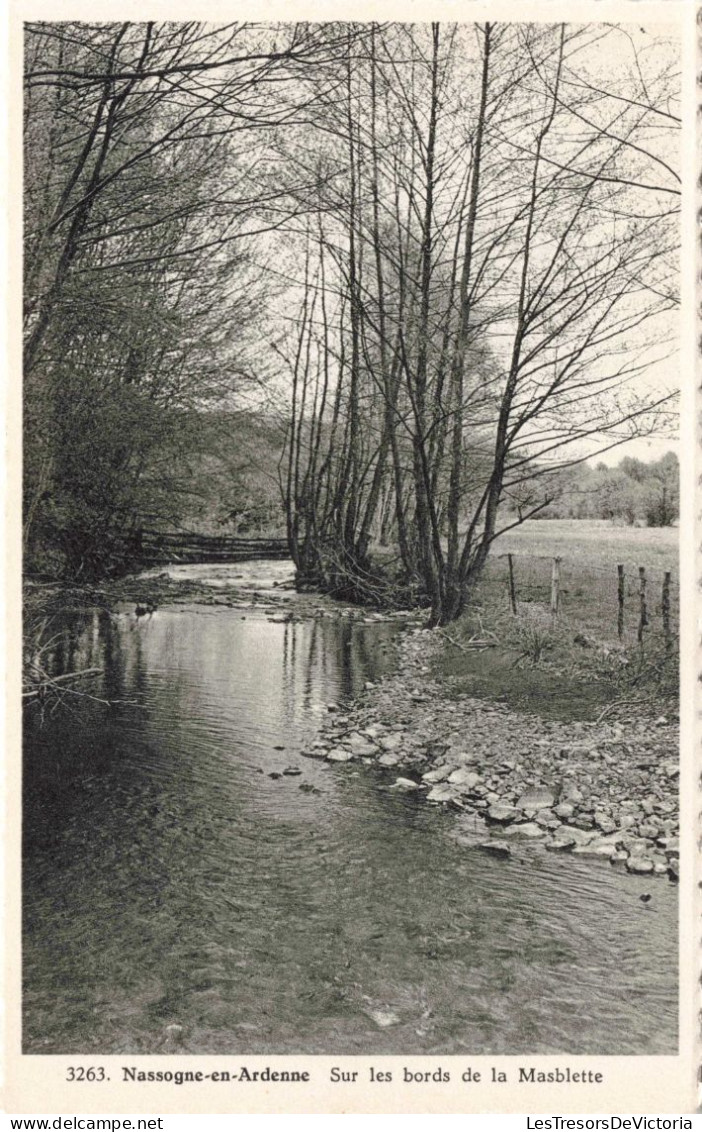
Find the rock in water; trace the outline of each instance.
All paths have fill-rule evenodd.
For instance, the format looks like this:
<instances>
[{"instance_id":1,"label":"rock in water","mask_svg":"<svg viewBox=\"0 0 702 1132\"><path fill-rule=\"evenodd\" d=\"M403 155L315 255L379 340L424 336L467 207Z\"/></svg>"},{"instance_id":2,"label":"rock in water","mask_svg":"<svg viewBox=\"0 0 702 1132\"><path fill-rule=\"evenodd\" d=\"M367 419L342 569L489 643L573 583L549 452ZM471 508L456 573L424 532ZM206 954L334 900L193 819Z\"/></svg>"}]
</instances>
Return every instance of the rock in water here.
<instances>
[{"instance_id":1,"label":"rock in water","mask_svg":"<svg viewBox=\"0 0 702 1132\"><path fill-rule=\"evenodd\" d=\"M422 777L423 781L430 784L440 783L446 780L449 776L451 772L451 768L448 765L443 767L440 767L426 773Z\"/></svg>"},{"instance_id":2,"label":"rock in water","mask_svg":"<svg viewBox=\"0 0 702 1132\"><path fill-rule=\"evenodd\" d=\"M558 830L556 836L570 837L574 839L576 844L581 845L588 844L596 834L588 830L584 830L577 827L568 825Z\"/></svg>"},{"instance_id":3,"label":"rock in water","mask_svg":"<svg viewBox=\"0 0 702 1132\"><path fill-rule=\"evenodd\" d=\"M589 843L576 846L573 851L574 855L592 859L603 858L609 860L616 851L616 844L602 840L596 840Z\"/></svg>"},{"instance_id":4,"label":"rock in water","mask_svg":"<svg viewBox=\"0 0 702 1132\"><path fill-rule=\"evenodd\" d=\"M576 839L567 833L558 835L553 839L545 843L545 848L554 852L563 851L568 851L574 848L577 844Z\"/></svg>"},{"instance_id":5,"label":"rock in water","mask_svg":"<svg viewBox=\"0 0 702 1132\"><path fill-rule=\"evenodd\" d=\"M639 875L646 875L654 872L654 862L648 858L640 856L639 857L631 856L627 863L627 871Z\"/></svg>"},{"instance_id":6,"label":"rock in water","mask_svg":"<svg viewBox=\"0 0 702 1132\"><path fill-rule=\"evenodd\" d=\"M401 760L401 755L388 752L381 756L378 760L379 765L387 767L392 767L398 764Z\"/></svg>"},{"instance_id":7,"label":"rock in water","mask_svg":"<svg viewBox=\"0 0 702 1132\"><path fill-rule=\"evenodd\" d=\"M433 787L427 795L427 800L434 802L449 802L454 800L457 796L454 788L447 783L440 783Z\"/></svg>"},{"instance_id":8,"label":"rock in water","mask_svg":"<svg viewBox=\"0 0 702 1132\"><path fill-rule=\"evenodd\" d=\"M511 824L504 832L504 836L512 837L539 838L545 836L545 830L534 822Z\"/></svg>"},{"instance_id":9,"label":"rock in water","mask_svg":"<svg viewBox=\"0 0 702 1132\"><path fill-rule=\"evenodd\" d=\"M410 791L415 791L419 789L419 785L412 780L400 777L391 785L390 789L396 789L409 792Z\"/></svg>"},{"instance_id":10,"label":"rock in water","mask_svg":"<svg viewBox=\"0 0 702 1132\"><path fill-rule=\"evenodd\" d=\"M399 734L390 734L392 735L383 736L378 739L379 745L387 752L395 752L403 741L403 736Z\"/></svg>"},{"instance_id":11,"label":"rock in water","mask_svg":"<svg viewBox=\"0 0 702 1132\"><path fill-rule=\"evenodd\" d=\"M495 857L506 859L511 856L511 850L509 846L502 844L497 841L486 841L478 844L479 849Z\"/></svg>"},{"instance_id":12,"label":"rock in water","mask_svg":"<svg viewBox=\"0 0 702 1132\"><path fill-rule=\"evenodd\" d=\"M555 794L550 789L543 787L528 790L522 794L516 803L517 808L524 810L536 810L553 807L556 800Z\"/></svg>"},{"instance_id":13,"label":"rock in water","mask_svg":"<svg viewBox=\"0 0 702 1132\"><path fill-rule=\"evenodd\" d=\"M339 762L347 762L353 760L354 756L352 752L344 750L343 748L335 748L330 750L326 757L328 761Z\"/></svg>"}]
</instances>

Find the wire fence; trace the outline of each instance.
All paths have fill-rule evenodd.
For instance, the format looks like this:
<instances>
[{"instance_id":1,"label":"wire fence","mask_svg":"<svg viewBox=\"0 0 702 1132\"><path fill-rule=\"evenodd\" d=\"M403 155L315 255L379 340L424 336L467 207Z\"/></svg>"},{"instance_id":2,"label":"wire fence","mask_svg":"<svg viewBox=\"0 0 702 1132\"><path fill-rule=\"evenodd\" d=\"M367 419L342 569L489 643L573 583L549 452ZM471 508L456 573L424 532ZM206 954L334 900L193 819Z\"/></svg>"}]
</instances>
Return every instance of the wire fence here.
<instances>
[{"instance_id":1,"label":"wire fence","mask_svg":"<svg viewBox=\"0 0 702 1132\"><path fill-rule=\"evenodd\" d=\"M661 641L671 651L679 631L679 580L676 572L642 564L635 568L628 564L602 566L556 556L552 557L532 556L511 553L489 558L484 582L493 599L502 600L515 616L532 607L598 641L617 641L626 646L634 644L643 645L649 640Z\"/></svg>"}]
</instances>

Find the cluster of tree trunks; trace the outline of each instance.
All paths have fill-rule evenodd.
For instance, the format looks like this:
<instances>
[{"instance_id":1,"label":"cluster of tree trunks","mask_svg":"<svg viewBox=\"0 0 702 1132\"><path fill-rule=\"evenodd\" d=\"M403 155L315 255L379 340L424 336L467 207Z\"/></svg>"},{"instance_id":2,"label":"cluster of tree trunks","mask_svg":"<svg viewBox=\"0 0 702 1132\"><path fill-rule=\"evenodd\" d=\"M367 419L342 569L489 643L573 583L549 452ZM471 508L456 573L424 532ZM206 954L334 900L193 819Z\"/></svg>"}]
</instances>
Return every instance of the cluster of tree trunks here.
<instances>
[{"instance_id":1,"label":"cluster of tree trunks","mask_svg":"<svg viewBox=\"0 0 702 1132\"><path fill-rule=\"evenodd\" d=\"M267 303L276 290L255 255L284 219L294 224L297 207L275 157L278 133L306 111L311 92L296 76L320 66L338 46L338 30L302 25L203 24L196 22L64 22L25 25L24 548L27 569L89 580L124 568L125 543L142 525L178 524L195 510L200 488L192 473L206 461L209 429L198 426L264 386L269 373L259 347Z\"/></svg>"},{"instance_id":2,"label":"cluster of tree trunks","mask_svg":"<svg viewBox=\"0 0 702 1132\"><path fill-rule=\"evenodd\" d=\"M666 318L676 302L673 220L680 194L674 154L673 72L663 67L652 80L636 41L614 28L485 24L468 28L442 24L350 28L335 87L318 95L317 134L297 160L318 173L315 190L306 194L308 217L299 241L303 280L284 355L291 379L291 408L283 482L289 541L301 580L374 603L417 597L431 607L432 623L445 624L460 616L503 524L504 504L519 496L507 525L540 513L555 499L559 473L593 453L654 426L669 404L670 388L638 397L627 383L665 354ZM602 41L628 52L632 68L594 82Z\"/></svg>"}]
</instances>

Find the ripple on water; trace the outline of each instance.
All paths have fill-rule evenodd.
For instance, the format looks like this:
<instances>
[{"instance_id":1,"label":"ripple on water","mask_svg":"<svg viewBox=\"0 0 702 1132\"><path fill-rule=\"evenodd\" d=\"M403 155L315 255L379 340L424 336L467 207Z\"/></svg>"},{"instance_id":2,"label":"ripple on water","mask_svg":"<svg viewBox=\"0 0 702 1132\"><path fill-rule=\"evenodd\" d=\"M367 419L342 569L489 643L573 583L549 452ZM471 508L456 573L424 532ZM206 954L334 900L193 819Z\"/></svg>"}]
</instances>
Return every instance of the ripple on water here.
<instances>
[{"instance_id":1,"label":"ripple on water","mask_svg":"<svg viewBox=\"0 0 702 1132\"><path fill-rule=\"evenodd\" d=\"M456 1053L673 1053L676 1047L676 890L659 884L647 906L640 902L641 881L597 865L538 855L501 862L454 840L452 817L413 798L384 791L376 770L300 759L300 752L318 728L326 703L348 697L384 670L390 625L355 625L330 618L284 625L222 609L205 619L188 608L160 610L137 627L105 621L87 628L73 659L77 668L88 637L105 664L105 691L124 701L110 709L86 704L80 720L57 712L40 727L30 718L26 741L25 1047L28 1052L156 1052L173 1048L171 1025L178 1024L177 1052ZM292 763L303 771L295 778L281 774Z\"/></svg>"}]
</instances>

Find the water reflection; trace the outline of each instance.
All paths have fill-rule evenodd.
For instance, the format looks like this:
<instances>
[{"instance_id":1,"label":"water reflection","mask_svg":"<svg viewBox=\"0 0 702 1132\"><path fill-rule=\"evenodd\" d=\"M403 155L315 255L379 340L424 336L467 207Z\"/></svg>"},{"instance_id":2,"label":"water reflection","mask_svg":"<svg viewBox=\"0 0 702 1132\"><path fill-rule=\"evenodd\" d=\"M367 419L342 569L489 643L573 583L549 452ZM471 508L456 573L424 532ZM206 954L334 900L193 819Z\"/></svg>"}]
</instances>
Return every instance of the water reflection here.
<instances>
[{"instance_id":1,"label":"water reflection","mask_svg":"<svg viewBox=\"0 0 702 1132\"><path fill-rule=\"evenodd\" d=\"M101 667L94 693L118 701L109 706L79 696L53 713L27 713L25 785L25 1051L30 1052L473 1052L666 1053L676 1045L674 889L660 884L650 905L640 903L641 881L573 861L501 862L456 843L453 817L385 790L372 768L334 767L301 756L331 704L353 694L387 667L390 627L332 619L284 623L259 611L192 607L162 609L147 618L99 613L79 623L68 617L56 643L54 669Z\"/></svg>"}]
</instances>

